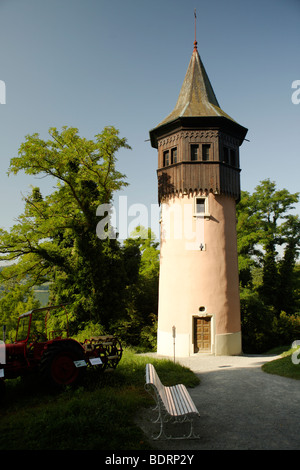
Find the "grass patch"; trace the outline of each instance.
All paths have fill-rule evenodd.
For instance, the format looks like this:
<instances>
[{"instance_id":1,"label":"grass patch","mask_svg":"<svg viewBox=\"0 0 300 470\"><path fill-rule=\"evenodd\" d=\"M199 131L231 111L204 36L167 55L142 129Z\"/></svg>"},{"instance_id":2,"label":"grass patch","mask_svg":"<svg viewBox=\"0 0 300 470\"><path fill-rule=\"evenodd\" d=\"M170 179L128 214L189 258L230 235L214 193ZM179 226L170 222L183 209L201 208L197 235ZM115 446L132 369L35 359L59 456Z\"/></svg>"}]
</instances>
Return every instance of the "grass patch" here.
<instances>
[{"instance_id":1,"label":"grass patch","mask_svg":"<svg viewBox=\"0 0 300 470\"><path fill-rule=\"evenodd\" d=\"M100 374L94 370L89 370L82 386L74 390L69 388L59 393L51 393L35 378L19 379L7 381L7 399L0 409L0 450L141 450L150 448L141 430L134 423L134 416L139 407L150 406L153 402L149 394L144 390L145 378L145 365L149 362L154 364L163 383L167 385L172 385L180 382L188 386L194 386L198 384L199 380L192 371L168 360L160 360L145 356L140 356L127 349L116 370Z\"/></svg>"},{"instance_id":2,"label":"grass patch","mask_svg":"<svg viewBox=\"0 0 300 470\"><path fill-rule=\"evenodd\" d=\"M269 362L263 365L262 368L263 371L272 374L279 375L284 377L291 378L298 380L300 380L300 364L294 364L292 360L292 355L297 351L297 347L289 350L282 353L281 358ZM300 353L299 348L295 358L299 358Z\"/></svg>"}]
</instances>

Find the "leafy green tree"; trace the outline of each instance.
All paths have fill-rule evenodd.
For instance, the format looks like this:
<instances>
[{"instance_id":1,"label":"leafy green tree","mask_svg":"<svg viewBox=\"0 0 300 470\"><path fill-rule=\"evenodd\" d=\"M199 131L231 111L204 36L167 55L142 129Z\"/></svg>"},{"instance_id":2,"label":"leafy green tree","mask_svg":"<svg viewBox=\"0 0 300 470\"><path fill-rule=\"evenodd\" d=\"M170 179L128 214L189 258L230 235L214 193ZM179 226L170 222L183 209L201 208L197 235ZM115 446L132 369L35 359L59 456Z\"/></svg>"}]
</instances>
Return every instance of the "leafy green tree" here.
<instances>
[{"instance_id":1,"label":"leafy green tree","mask_svg":"<svg viewBox=\"0 0 300 470\"><path fill-rule=\"evenodd\" d=\"M299 193L290 194L286 189L277 190L275 183L265 179L255 189L254 193L243 192L241 200L237 206L238 221L237 225L239 264L241 292L241 306L243 337L247 347L253 351L256 346L260 351L264 348L272 347L272 341L279 338L274 331L283 311L291 315L297 311L298 305L298 298L295 293L299 292L299 278L296 264L298 257L300 245L300 224L299 217L290 213L299 198ZM280 257L279 253L284 253Z\"/></svg>"},{"instance_id":2,"label":"leafy green tree","mask_svg":"<svg viewBox=\"0 0 300 470\"><path fill-rule=\"evenodd\" d=\"M0 230L0 259L15 262L13 266L4 269L1 273L2 281L13 279L17 282L25 282L32 286L51 280L51 302L72 302L73 313L77 322L91 320L99 322L108 329L112 318L120 316L124 310L125 292L128 280L125 269L122 248L117 240L109 238L101 241L96 234L96 227L99 220L96 214L97 206L111 203L114 192L126 186L125 176L116 170L116 153L123 148L129 149L126 139L119 137L119 132L113 127L107 127L92 140L80 137L76 128L63 127L60 133L55 127L49 130L50 140L42 140L38 134L29 135L21 146L17 157L11 159L9 170L9 174L16 174L23 171L27 174L42 178L47 177L53 179L55 185L52 193L44 196L39 187L33 187L30 193L24 198L25 206L24 211L10 231Z\"/></svg>"},{"instance_id":3,"label":"leafy green tree","mask_svg":"<svg viewBox=\"0 0 300 470\"><path fill-rule=\"evenodd\" d=\"M155 235L152 233L150 228L146 229L143 227L138 227L131 235L131 242L136 243L140 251L141 255L139 270L139 277L138 284L139 294L137 297L136 302L138 311L142 312L145 318L153 313L157 314L159 263L159 250L158 248L159 244L155 239Z\"/></svg>"},{"instance_id":4,"label":"leafy green tree","mask_svg":"<svg viewBox=\"0 0 300 470\"><path fill-rule=\"evenodd\" d=\"M278 267L276 261L276 257L277 253L275 249L275 244L272 240L269 244L265 245L265 254L262 262L263 264L263 270L262 283L258 290L262 299L266 305L277 306L278 291L279 285L279 278Z\"/></svg>"},{"instance_id":5,"label":"leafy green tree","mask_svg":"<svg viewBox=\"0 0 300 470\"><path fill-rule=\"evenodd\" d=\"M239 271L241 285L244 287L252 283L252 276L251 272L254 266L258 266L258 258L261 253L258 246L261 236L259 226L259 218L255 211L255 208L252 203L252 196L247 192L242 192L242 196L240 201L237 205L237 245L238 249Z\"/></svg>"},{"instance_id":6,"label":"leafy green tree","mask_svg":"<svg viewBox=\"0 0 300 470\"><path fill-rule=\"evenodd\" d=\"M292 267L298 257L299 239L299 219L297 215L291 215L290 212L299 198L299 193L291 194L285 189L276 191L276 183L264 179L255 189L252 195L243 191L241 200L237 206L238 222L237 226L240 275L242 286L251 285L253 266L259 266L263 267L263 284L261 292L266 301L274 305L276 301L275 291L277 291L280 285L278 261L278 249L285 246L290 247L289 252L293 259L289 259Z\"/></svg>"},{"instance_id":7,"label":"leafy green tree","mask_svg":"<svg viewBox=\"0 0 300 470\"><path fill-rule=\"evenodd\" d=\"M285 231L289 233L286 234L287 241L282 259L278 262L278 274L279 282L276 300L277 300L277 308L279 312L284 311L289 314L293 314L296 311L300 311L297 294L297 290L299 293L300 285L296 263L298 256L300 244L300 222L298 218L294 217L288 217L289 223Z\"/></svg>"},{"instance_id":8,"label":"leafy green tree","mask_svg":"<svg viewBox=\"0 0 300 470\"><path fill-rule=\"evenodd\" d=\"M280 190L276 190L276 183L266 179L261 182L255 189L252 195L248 192L242 192L241 200L237 206L238 225L237 223L238 241L239 263L241 271L251 269L252 265L262 263L266 252L274 252L277 246L280 246L288 242L291 237L295 237L295 233L291 232L290 228L293 224L297 225L298 217L290 214L290 210L294 209L294 204L298 202L299 198L299 193L290 194L286 189Z\"/></svg>"},{"instance_id":9,"label":"leafy green tree","mask_svg":"<svg viewBox=\"0 0 300 470\"><path fill-rule=\"evenodd\" d=\"M156 344L157 313L158 305L159 254L158 243L155 239L155 235L150 230L140 226L131 233L129 238L124 241L124 250L129 254L127 266L131 273L131 277L134 281L128 288L127 313L126 317L119 322L117 326L120 334L129 345L140 346L146 348L154 348Z\"/></svg>"},{"instance_id":10,"label":"leafy green tree","mask_svg":"<svg viewBox=\"0 0 300 470\"><path fill-rule=\"evenodd\" d=\"M0 326L6 326L7 332L9 332L9 339L15 340L15 337L13 335L19 315L35 308L39 307L39 303L34 294L33 289L24 284L20 284L12 285L12 282L7 285L5 290L1 293L0 300ZM1 327L0 334L2 334L2 329Z\"/></svg>"}]
</instances>

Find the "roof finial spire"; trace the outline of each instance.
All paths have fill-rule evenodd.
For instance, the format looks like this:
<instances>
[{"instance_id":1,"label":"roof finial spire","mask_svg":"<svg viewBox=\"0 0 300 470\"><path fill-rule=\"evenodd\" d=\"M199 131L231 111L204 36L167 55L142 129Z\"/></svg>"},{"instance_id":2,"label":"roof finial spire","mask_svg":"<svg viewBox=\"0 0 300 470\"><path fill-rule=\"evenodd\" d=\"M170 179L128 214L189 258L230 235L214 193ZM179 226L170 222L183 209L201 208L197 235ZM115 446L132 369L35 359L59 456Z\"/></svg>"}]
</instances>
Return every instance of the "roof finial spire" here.
<instances>
[{"instance_id":1,"label":"roof finial spire","mask_svg":"<svg viewBox=\"0 0 300 470\"><path fill-rule=\"evenodd\" d=\"M196 9L194 9L195 25L195 34L194 47L194 51L197 51L197 47L196 32Z\"/></svg>"}]
</instances>

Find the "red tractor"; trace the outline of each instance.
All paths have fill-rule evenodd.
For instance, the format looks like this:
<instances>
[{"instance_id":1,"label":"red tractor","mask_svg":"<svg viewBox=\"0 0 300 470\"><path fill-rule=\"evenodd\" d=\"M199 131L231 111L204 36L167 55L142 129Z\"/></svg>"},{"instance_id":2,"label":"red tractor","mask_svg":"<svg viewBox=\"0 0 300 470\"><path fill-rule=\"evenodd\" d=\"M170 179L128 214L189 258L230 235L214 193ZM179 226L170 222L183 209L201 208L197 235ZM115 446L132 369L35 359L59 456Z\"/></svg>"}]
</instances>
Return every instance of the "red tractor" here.
<instances>
[{"instance_id":1,"label":"red tractor","mask_svg":"<svg viewBox=\"0 0 300 470\"><path fill-rule=\"evenodd\" d=\"M35 309L21 315L18 320L15 342L0 345L0 398L4 393L5 388L4 383L5 379L10 379L26 375L30 372L40 373L49 384L55 386L72 385L78 383L88 367L95 367L102 371L108 367L115 368L122 357L122 347L119 340L113 336L100 336L87 339L81 343L69 337L68 315L64 305L53 306ZM65 315L64 322L57 313Z\"/></svg>"}]
</instances>

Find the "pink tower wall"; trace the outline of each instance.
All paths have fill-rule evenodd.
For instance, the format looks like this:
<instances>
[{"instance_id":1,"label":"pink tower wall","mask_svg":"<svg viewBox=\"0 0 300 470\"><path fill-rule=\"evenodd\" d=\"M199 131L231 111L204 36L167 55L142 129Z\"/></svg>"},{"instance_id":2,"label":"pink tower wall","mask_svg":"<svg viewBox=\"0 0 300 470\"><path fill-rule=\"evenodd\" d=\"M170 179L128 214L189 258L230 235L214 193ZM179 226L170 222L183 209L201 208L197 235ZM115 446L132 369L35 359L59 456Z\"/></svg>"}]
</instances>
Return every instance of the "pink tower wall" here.
<instances>
[{"instance_id":1,"label":"pink tower wall","mask_svg":"<svg viewBox=\"0 0 300 470\"><path fill-rule=\"evenodd\" d=\"M241 344L240 306L237 250L235 199L226 196L214 195L210 193L208 197L208 207L209 217L193 217L193 195L175 196L162 203L161 226L161 248L160 271L158 328L158 354L172 355L174 345L172 335L172 326L176 328L175 348L177 356L187 356L193 353L193 316L209 316L211 320L211 352L217 354L241 354ZM187 222L191 223L192 232L185 230ZM188 238L191 233L197 233L192 240ZM203 315L199 310L200 306L205 308ZM205 248L202 252L199 247L201 242ZM168 218L170 212L177 215ZM182 222L178 221L182 215Z\"/></svg>"}]
</instances>

